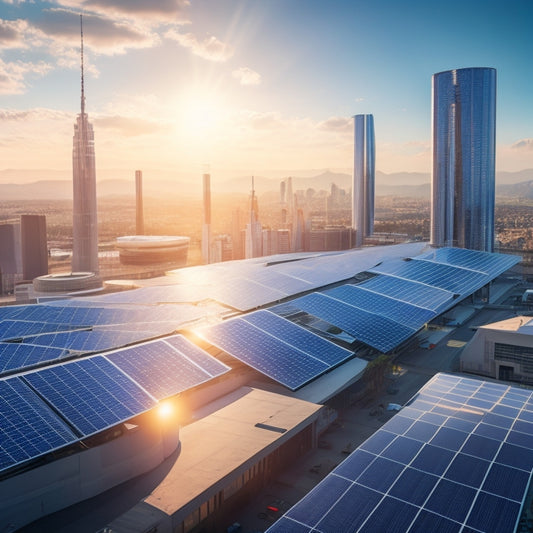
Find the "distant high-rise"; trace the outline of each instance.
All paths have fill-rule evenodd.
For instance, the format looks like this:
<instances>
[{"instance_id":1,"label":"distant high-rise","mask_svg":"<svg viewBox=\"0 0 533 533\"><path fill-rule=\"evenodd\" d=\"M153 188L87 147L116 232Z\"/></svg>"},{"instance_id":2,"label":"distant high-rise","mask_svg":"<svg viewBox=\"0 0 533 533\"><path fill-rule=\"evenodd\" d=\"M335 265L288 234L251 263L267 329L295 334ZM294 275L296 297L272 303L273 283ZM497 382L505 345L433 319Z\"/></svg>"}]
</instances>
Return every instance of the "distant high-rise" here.
<instances>
[{"instance_id":1,"label":"distant high-rise","mask_svg":"<svg viewBox=\"0 0 533 533\"><path fill-rule=\"evenodd\" d=\"M431 229L431 244L435 246L453 246L482 251L492 252L494 243L495 159L496 70L491 68L467 68L436 73L432 80L432 117L433 159Z\"/></svg>"},{"instance_id":2,"label":"distant high-rise","mask_svg":"<svg viewBox=\"0 0 533 533\"><path fill-rule=\"evenodd\" d=\"M48 274L48 253L47 242L46 219L45 215L21 215L21 241L22 267L23 279L30 281L39 276Z\"/></svg>"},{"instance_id":3,"label":"distant high-rise","mask_svg":"<svg viewBox=\"0 0 533 533\"><path fill-rule=\"evenodd\" d=\"M98 239L95 166L94 135L92 126L88 120L88 116L85 112L83 49L83 37L82 20L80 14L81 40L81 111L74 126L73 147L73 239L72 272L89 272L98 273L99 269L98 262Z\"/></svg>"},{"instance_id":4,"label":"distant high-rise","mask_svg":"<svg viewBox=\"0 0 533 533\"><path fill-rule=\"evenodd\" d=\"M142 181L142 170L135 170L136 194L136 235L144 235L144 227L143 204Z\"/></svg>"},{"instance_id":5,"label":"distant high-rise","mask_svg":"<svg viewBox=\"0 0 533 533\"><path fill-rule=\"evenodd\" d=\"M373 115L369 114L354 115L354 164L352 194L352 227L356 231L355 240L355 246L360 247L363 243L364 238L369 236L373 233L374 217L375 173L375 139Z\"/></svg>"},{"instance_id":6,"label":"distant high-rise","mask_svg":"<svg viewBox=\"0 0 533 533\"><path fill-rule=\"evenodd\" d=\"M202 238L202 258L204 264L209 264L211 262L211 202L210 179L210 174L206 171L203 175L203 215Z\"/></svg>"}]
</instances>

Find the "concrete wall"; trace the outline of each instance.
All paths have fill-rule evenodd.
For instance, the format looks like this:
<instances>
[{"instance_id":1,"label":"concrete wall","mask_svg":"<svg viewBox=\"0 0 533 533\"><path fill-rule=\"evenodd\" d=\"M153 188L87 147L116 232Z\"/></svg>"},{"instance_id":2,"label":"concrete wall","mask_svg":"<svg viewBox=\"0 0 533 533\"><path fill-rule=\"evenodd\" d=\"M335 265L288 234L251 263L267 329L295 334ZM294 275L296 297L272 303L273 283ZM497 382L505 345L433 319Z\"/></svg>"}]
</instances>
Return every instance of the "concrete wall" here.
<instances>
[{"instance_id":1,"label":"concrete wall","mask_svg":"<svg viewBox=\"0 0 533 533\"><path fill-rule=\"evenodd\" d=\"M119 438L95 447L49 463L12 477L0 482L0 531L12 531L42 517L96 495L127 480L146 472L156 467L177 448L179 441L179 426L161 428L157 432L152 424L145 426L132 426L128 432Z\"/></svg>"}]
</instances>

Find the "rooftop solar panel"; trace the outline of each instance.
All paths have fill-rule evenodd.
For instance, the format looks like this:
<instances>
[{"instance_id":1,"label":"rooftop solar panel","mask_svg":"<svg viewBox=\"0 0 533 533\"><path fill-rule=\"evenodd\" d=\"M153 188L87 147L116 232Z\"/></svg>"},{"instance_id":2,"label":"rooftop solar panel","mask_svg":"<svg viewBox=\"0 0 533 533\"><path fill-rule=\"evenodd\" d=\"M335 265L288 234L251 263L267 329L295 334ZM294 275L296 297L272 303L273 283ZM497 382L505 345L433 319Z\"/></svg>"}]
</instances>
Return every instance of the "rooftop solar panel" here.
<instances>
[{"instance_id":1,"label":"rooftop solar panel","mask_svg":"<svg viewBox=\"0 0 533 533\"><path fill-rule=\"evenodd\" d=\"M28 344L0 342L0 376L31 368L44 363L58 361L68 355L68 351L60 348L44 347Z\"/></svg>"},{"instance_id":2,"label":"rooftop solar panel","mask_svg":"<svg viewBox=\"0 0 533 533\"><path fill-rule=\"evenodd\" d=\"M201 329L197 332L209 342L245 363L291 389L295 390L325 372L330 368L327 364L295 348L241 319L231 319L212 326Z\"/></svg>"},{"instance_id":3,"label":"rooftop solar panel","mask_svg":"<svg viewBox=\"0 0 533 533\"><path fill-rule=\"evenodd\" d=\"M216 376L226 372L230 369L205 353L205 362L209 363L209 369L214 372L215 363L219 372L212 374L197 363L194 359L199 359L196 353L190 358L167 341L159 340L111 353L106 356L109 360L129 376L151 395L159 401L211 380ZM190 343L180 343L181 348L191 353L195 349L189 347Z\"/></svg>"},{"instance_id":4,"label":"rooftop solar panel","mask_svg":"<svg viewBox=\"0 0 533 533\"><path fill-rule=\"evenodd\" d=\"M153 407L156 402L134 382L105 358L100 356L85 359L47 368L24 375L23 379L42 397L76 428L80 436L88 436L125 421Z\"/></svg>"},{"instance_id":5,"label":"rooftop solar panel","mask_svg":"<svg viewBox=\"0 0 533 533\"><path fill-rule=\"evenodd\" d=\"M21 320L8 320L0 321L0 341L3 341L11 339L18 339L42 333L61 331L66 331L76 329L81 329L88 326L64 324L51 324L44 322Z\"/></svg>"},{"instance_id":6,"label":"rooftop solar panel","mask_svg":"<svg viewBox=\"0 0 533 533\"><path fill-rule=\"evenodd\" d=\"M316 531L334 531L338 533L356 533L382 531L402 533L435 532L458 532L511 533L515 531L527 493L533 469L533 453L528 445L518 445L507 442L513 430L502 428L498 438L479 435L469 430L463 431L445 423L453 419L463 422L459 415L472 410L467 401L480 396L486 398L489 392L493 399L490 407L475 413L480 417L473 427L478 428L505 401L512 401L517 411L498 416L510 417L512 426L531 401L532 393L502 384L490 384L464 377L438 374L396 415L355 451L304 498L268 529L268 533L291 531L293 527ZM435 413L439 416L428 418L443 423L434 430L418 433L413 441L409 432L427 416ZM525 435L533 436L531 427L520 426ZM448 397L463 398L463 403L451 402ZM443 416L438 406L451 406Z\"/></svg>"},{"instance_id":7,"label":"rooftop solar panel","mask_svg":"<svg viewBox=\"0 0 533 533\"><path fill-rule=\"evenodd\" d=\"M390 351L414 334L416 330L395 322L385 317L359 309L321 293L313 293L291 301L292 305L343 330L362 342L385 353Z\"/></svg>"},{"instance_id":8,"label":"rooftop solar panel","mask_svg":"<svg viewBox=\"0 0 533 533\"><path fill-rule=\"evenodd\" d=\"M246 321L302 351L322 361L330 366L334 366L344 361L353 356L353 353L317 335L302 327L267 310L261 310L243 316L242 319Z\"/></svg>"},{"instance_id":9,"label":"rooftop solar panel","mask_svg":"<svg viewBox=\"0 0 533 533\"><path fill-rule=\"evenodd\" d=\"M2 432L0 439L0 471L47 453L76 441L77 438L64 422L47 407L44 402L25 385L18 376L0 381L0 425Z\"/></svg>"},{"instance_id":10,"label":"rooftop solar panel","mask_svg":"<svg viewBox=\"0 0 533 533\"><path fill-rule=\"evenodd\" d=\"M455 293L462 294L469 294L486 284L491 280L490 276L484 273L454 266L426 261L414 260L397 260L384 263L371 269L369 272L392 275L404 279L412 280Z\"/></svg>"},{"instance_id":11,"label":"rooftop solar panel","mask_svg":"<svg viewBox=\"0 0 533 533\"><path fill-rule=\"evenodd\" d=\"M436 317L436 313L423 307L404 302L386 295L378 294L372 291L366 290L364 286L357 286L346 284L327 291L323 293L354 306L360 309L375 313L412 328L417 329Z\"/></svg>"}]
</instances>

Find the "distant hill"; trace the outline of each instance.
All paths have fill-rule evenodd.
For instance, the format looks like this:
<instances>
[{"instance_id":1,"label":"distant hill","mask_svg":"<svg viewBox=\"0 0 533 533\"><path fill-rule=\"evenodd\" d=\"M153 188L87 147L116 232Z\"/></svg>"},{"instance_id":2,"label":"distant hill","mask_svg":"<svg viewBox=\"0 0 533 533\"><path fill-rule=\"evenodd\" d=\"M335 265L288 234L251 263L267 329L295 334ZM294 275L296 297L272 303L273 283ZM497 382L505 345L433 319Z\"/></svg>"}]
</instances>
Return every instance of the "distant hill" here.
<instances>
[{"instance_id":1,"label":"distant hill","mask_svg":"<svg viewBox=\"0 0 533 533\"><path fill-rule=\"evenodd\" d=\"M7 170L0 171L0 200L9 201L31 199L54 200L72 200L72 184L69 171L45 170ZM409 173L405 172L388 174L376 171L376 196L397 196L423 198L430 198L430 173ZM162 178L155 178L151 172L144 173L144 196L159 197L166 195L196 196L201 194L202 182L200 175L195 179L185 176L179 177L168 171L160 174ZM533 198L533 168L517 172L498 172L496 178L496 192L498 196ZM99 175L105 178L97 180L97 193L99 197L112 196L131 196L135 194L135 185L133 172L109 169L99 171ZM293 177L293 190L311 189L329 191L333 183L349 192L351 188L352 177L350 173L326 170L314 175ZM251 176L244 176L223 180L214 174L211 181L212 194L229 193L249 194L251 187ZM254 176L254 185L257 194L279 191L281 179L262 176Z\"/></svg>"}]
</instances>

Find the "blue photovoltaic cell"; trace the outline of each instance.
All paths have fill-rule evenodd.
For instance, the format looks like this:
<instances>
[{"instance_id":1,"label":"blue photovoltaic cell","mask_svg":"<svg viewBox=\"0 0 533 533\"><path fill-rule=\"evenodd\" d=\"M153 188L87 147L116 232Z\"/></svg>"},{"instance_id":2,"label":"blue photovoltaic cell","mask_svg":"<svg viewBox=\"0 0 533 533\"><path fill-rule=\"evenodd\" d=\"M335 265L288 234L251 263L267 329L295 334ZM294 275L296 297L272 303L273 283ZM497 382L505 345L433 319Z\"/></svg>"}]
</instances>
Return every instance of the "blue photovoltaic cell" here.
<instances>
[{"instance_id":1,"label":"blue photovoltaic cell","mask_svg":"<svg viewBox=\"0 0 533 533\"><path fill-rule=\"evenodd\" d=\"M0 438L0 471L25 461L42 455L76 441L77 438L64 422L48 408L41 399L26 386L18 377L0 380L0 426L2 430Z\"/></svg>"},{"instance_id":2,"label":"blue photovoltaic cell","mask_svg":"<svg viewBox=\"0 0 533 533\"><path fill-rule=\"evenodd\" d=\"M123 371L155 398L161 400L174 395L211 380L213 376L168 343L162 340L143 344L106 355L106 357ZM224 372L228 371L228 367L224 367Z\"/></svg>"},{"instance_id":3,"label":"blue photovoltaic cell","mask_svg":"<svg viewBox=\"0 0 533 533\"><path fill-rule=\"evenodd\" d=\"M423 472L413 468L407 467L400 475L390 491L391 495L399 499L404 500L415 505L420 506L424 503L427 498L440 478Z\"/></svg>"},{"instance_id":4,"label":"blue photovoltaic cell","mask_svg":"<svg viewBox=\"0 0 533 533\"><path fill-rule=\"evenodd\" d=\"M0 375L2 375L16 371L26 369L47 362L57 361L69 354L68 351L58 348L44 347L27 344L0 342Z\"/></svg>"},{"instance_id":5,"label":"blue photovoltaic cell","mask_svg":"<svg viewBox=\"0 0 533 533\"><path fill-rule=\"evenodd\" d=\"M483 480L490 465L487 461L466 455L462 453L458 453L447 470L444 477L450 480L476 488L480 487Z\"/></svg>"},{"instance_id":6,"label":"blue photovoltaic cell","mask_svg":"<svg viewBox=\"0 0 533 533\"><path fill-rule=\"evenodd\" d=\"M82 436L88 436L129 419L155 406L155 401L110 362L101 356L97 356L57 366L50 367L25 375L24 379L48 402L78 430Z\"/></svg>"},{"instance_id":7,"label":"blue photovoltaic cell","mask_svg":"<svg viewBox=\"0 0 533 533\"><path fill-rule=\"evenodd\" d=\"M525 471L507 467L494 462L491 467L486 478L482 488L486 492L492 493L505 498L517 501L521 503L529 484L530 473Z\"/></svg>"},{"instance_id":8,"label":"blue photovoltaic cell","mask_svg":"<svg viewBox=\"0 0 533 533\"><path fill-rule=\"evenodd\" d=\"M353 336L358 340L383 352L388 352L413 335L416 331L379 315L367 312L320 293L313 293L294 300L290 303L299 309L338 327Z\"/></svg>"},{"instance_id":9,"label":"blue photovoltaic cell","mask_svg":"<svg viewBox=\"0 0 533 533\"><path fill-rule=\"evenodd\" d=\"M335 469L337 475L348 479L354 482L377 456L361 449L357 449Z\"/></svg>"},{"instance_id":10,"label":"blue photovoltaic cell","mask_svg":"<svg viewBox=\"0 0 533 533\"><path fill-rule=\"evenodd\" d=\"M460 533L462 525L458 523L436 514L423 510L422 510L414 522L410 531L414 532L449 533Z\"/></svg>"},{"instance_id":11,"label":"blue photovoltaic cell","mask_svg":"<svg viewBox=\"0 0 533 533\"><path fill-rule=\"evenodd\" d=\"M438 431L430 442L432 445L439 446L454 451L456 451L460 449L466 439L468 435L462 431L456 430L452 428L442 427Z\"/></svg>"},{"instance_id":12,"label":"blue photovoltaic cell","mask_svg":"<svg viewBox=\"0 0 533 533\"><path fill-rule=\"evenodd\" d=\"M455 454L452 451L426 444L421 450L410 466L416 468L428 473L438 475L442 475L452 460Z\"/></svg>"},{"instance_id":13,"label":"blue photovoltaic cell","mask_svg":"<svg viewBox=\"0 0 533 533\"><path fill-rule=\"evenodd\" d=\"M396 435L394 433L381 429L377 431L363 443L359 448L375 454L379 454L395 439Z\"/></svg>"},{"instance_id":14,"label":"blue photovoltaic cell","mask_svg":"<svg viewBox=\"0 0 533 533\"><path fill-rule=\"evenodd\" d=\"M421 442L405 437L399 436L382 452L382 456L404 464L410 463L423 445Z\"/></svg>"},{"instance_id":15,"label":"blue photovoltaic cell","mask_svg":"<svg viewBox=\"0 0 533 533\"><path fill-rule=\"evenodd\" d=\"M491 280L490 276L483 273L443 264L412 260L409 261L397 260L387 262L371 269L370 272L381 274L386 274L423 283L458 294L469 294L486 284Z\"/></svg>"},{"instance_id":16,"label":"blue photovoltaic cell","mask_svg":"<svg viewBox=\"0 0 533 533\"><path fill-rule=\"evenodd\" d=\"M431 494L430 499L424 504L424 508L460 522L464 521L476 495L476 491L469 487L443 479L441 479Z\"/></svg>"},{"instance_id":17,"label":"blue photovoltaic cell","mask_svg":"<svg viewBox=\"0 0 533 533\"><path fill-rule=\"evenodd\" d=\"M440 427L420 420L417 420L410 428L409 430L405 432L405 435L413 439L419 440L423 442L428 442L435 434Z\"/></svg>"},{"instance_id":18,"label":"blue photovoltaic cell","mask_svg":"<svg viewBox=\"0 0 533 533\"><path fill-rule=\"evenodd\" d=\"M435 317L436 313L423 307L418 306L395 299L388 296L375 293L365 289L364 286L357 286L346 284L324 292L324 294L354 306L363 310L378 314L411 328L418 329Z\"/></svg>"},{"instance_id":19,"label":"blue photovoltaic cell","mask_svg":"<svg viewBox=\"0 0 533 533\"><path fill-rule=\"evenodd\" d=\"M405 502L400 502L390 497L386 497L380 503L361 528L359 533L374 533L382 531L389 533L401 533L407 530L416 515L418 511L417 507Z\"/></svg>"},{"instance_id":20,"label":"blue photovoltaic cell","mask_svg":"<svg viewBox=\"0 0 533 533\"><path fill-rule=\"evenodd\" d=\"M357 482L359 484L375 490L379 492L386 493L404 469L404 465L395 462L382 457L377 457L365 471L358 477Z\"/></svg>"},{"instance_id":21,"label":"blue photovoltaic cell","mask_svg":"<svg viewBox=\"0 0 533 533\"><path fill-rule=\"evenodd\" d=\"M500 441L485 437L481 435L471 434L467 439L462 449L462 453L468 454L489 461L493 460L500 446Z\"/></svg>"},{"instance_id":22,"label":"blue photovoltaic cell","mask_svg":"<svg viewBox=\"0 0 533 533\"><path fill-rule=\"evenodd\" d=\"M219 361L195 345L182 335L176 335L165 338L164 341L169 344L184 355L188 359L200 367L212 377L220 376L230 370L228 366Z\"/></svg>"},{"instance_id":23,"label":"blue photovoltaic cell","mask_svg":"<svg viewBox=\"0 0 533 533\"><path fill-rule=\"evenodd\" d=\"M514 533L516 528L520 510L520 504L516 502L483 492L479 492L467 521L467 525L477 529L479 531L494 533Z\"/></svg>"},{"instance_id":24,"label":"blue photovoltaic cell","mask_svg":"<svg viewBox=\"0 0 533 533\"><path fill-rule=\"evenodd\" d=\"M259 371L293 390L297 389L331 368L324 363L304 353L273 337L262 330L241 319L231 319L201 330L199 334L212 344Z\"/></svg>"},{"instance_id":25,"label":"blue photovoltaic cell","mask_svg":"<svg viewBox=\"0 0 533 533\"><path fill-rule=\"evenodd\" d=\"M267 310L261 310L246 315L240 318L244 320L302 351L322 361L330 366L334 366L344 361L353 356L353 353L309 331L302 327Z\"/></svg>"}]
</instances>

